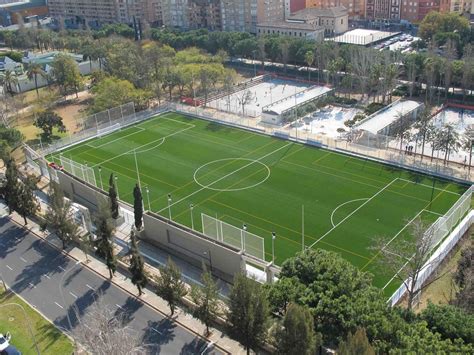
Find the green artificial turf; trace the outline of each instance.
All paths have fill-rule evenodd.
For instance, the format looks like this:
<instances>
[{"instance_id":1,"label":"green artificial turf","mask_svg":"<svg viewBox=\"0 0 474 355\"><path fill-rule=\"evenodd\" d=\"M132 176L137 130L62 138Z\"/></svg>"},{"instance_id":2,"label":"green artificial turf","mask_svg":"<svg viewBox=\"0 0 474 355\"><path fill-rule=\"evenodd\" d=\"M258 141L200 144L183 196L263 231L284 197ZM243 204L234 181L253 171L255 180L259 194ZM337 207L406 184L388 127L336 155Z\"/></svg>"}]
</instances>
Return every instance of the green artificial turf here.
<instances>
[{"instance_id":1,"label":"green artificial turf","mask_svg":"<svg viewBox=\"0 0 474 355\"><path fill-rule=\"evenodd\" d=\"M98 179L100 166L103 186L107 186L110 172L117 174L120 199L133 203L132 190L137 181L135 155L137 159L145 206L151 205L152 210L168 217L168 193L172 197L171 211L172 219L191 227L190 203L194 205L193 218L196 229L201 230L201 212L239 227L246 223L250 232L265 238L266 260L272 260L271 232L276 232L275 249L276 263L279 264L302 249L302 208L304 204L304 242L307 247L321 248L337 252L360 269L373 272L376 286L383 287L390 278L379 271L375 261L377 256L372 248L375 238L406 237L409 228L405 228L408 221L418 215L431 222L448 210L467 188L451 182L436 180L433 190L432 178L373 162L326 150L295 143L176 114L168 113L98 139L91 140L62 152L63 156L93 167ZM398 286L394 281L385 289L388 294ZM145 187L149 187L149 201L146 192ZM57 154L52 158L59 163Z\"/></svg>"}]
</instances>

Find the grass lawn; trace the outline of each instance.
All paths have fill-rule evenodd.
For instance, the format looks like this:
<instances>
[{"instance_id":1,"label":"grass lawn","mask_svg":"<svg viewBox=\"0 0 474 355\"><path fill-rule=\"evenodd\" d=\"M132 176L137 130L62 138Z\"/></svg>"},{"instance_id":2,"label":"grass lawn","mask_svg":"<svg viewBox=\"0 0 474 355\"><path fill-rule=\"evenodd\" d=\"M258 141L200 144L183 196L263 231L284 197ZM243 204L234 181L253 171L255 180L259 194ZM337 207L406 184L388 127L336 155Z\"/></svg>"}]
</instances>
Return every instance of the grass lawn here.
<instances>
[{"instance_id":1,"label":"grass lawn","mask_svg":"<svg viewBox=\"0 0 474 355\"><path fill-rule=\"evenodd\" d=\"M40 350L41 354L58 354L65 355L73 353L73 345L69 338L68 338L53 326L50 322L45 319L36 311L14 294L5 292L2 286L0 286L0 333L4 334L8 331L12 334L11 344L25 355L32 354L36 354L34 343L28 329L28 322L31 327ZM19 306L4 306L11 303L18 304L22 306L25 310L27 315L27 319Z\"/></svg>"},{"instance_id":2,"label":"grass lawn","mask_svg":"<svg viewBox=\"0 0 474 355\"><path fill-rule=\"evenodd\" d=\"M399 285L382 272L375 262L378 256L371 248L374 244L374 238L406 238L409 231L408 221L418 216L431 222L447 211L467 188L451 182L442 181L377 163L217 124L172 113L168 113L103 137L85 142L62 152L63 156L93 168L98 181L96 185L107 187L110 172L116 173L120 199L131 203L133 199L132 189L138 180L137 167L143 192L145 207L163 215L188 226L194 223L196 229L202 230L201 213L218 218L239 228L245 223L249 232L265 238L265 259L272 260L272 232L276 232L275 257L277 265L302 249L302 209L304 204L304 243L306 247L327 249L337 252L360 269L375 274L374 283L389 294ZM49 158L59 163L59 153ZM252 252L252 245L246 245L247 252ZM172 200L168 209L168 193ZM191 216L190 204L195 205ZM144 188L149 187L149 195Z\"/></svg>"}]
</instances>

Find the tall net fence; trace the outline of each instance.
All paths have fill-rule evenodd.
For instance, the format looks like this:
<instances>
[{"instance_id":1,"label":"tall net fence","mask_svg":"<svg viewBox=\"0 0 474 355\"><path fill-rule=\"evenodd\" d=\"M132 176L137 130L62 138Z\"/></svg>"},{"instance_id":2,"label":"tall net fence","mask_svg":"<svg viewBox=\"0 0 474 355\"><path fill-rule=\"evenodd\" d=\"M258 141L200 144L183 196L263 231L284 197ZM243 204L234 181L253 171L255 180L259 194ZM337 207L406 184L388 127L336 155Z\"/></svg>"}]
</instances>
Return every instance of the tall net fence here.
<instances>
[{"instance_id":1,"label":"tall net fence","mask_svg":"<svg viewBox=\"0 0 474 355\"><path fill-rule=\"evenodd\" d=\"M265 261L265 253L264 238L260 237L241 228L239 228L213 217L211 217L205 214L201 214L203 234L213 239L241 250L246 254Z\"/></svg>"},{"instance_id":2,"label":"tall net fence","mask_svg":"<svg viewBox=\"0 0 474 355\"><path fill-rule=\"evenodd\" d=\"M80 179L87 182L92 185L97 187L97 183L95 175L94 169L86 165L78 163L70 159L60 155L60 162L63 169Z\"/></svg>"}]
</instances>

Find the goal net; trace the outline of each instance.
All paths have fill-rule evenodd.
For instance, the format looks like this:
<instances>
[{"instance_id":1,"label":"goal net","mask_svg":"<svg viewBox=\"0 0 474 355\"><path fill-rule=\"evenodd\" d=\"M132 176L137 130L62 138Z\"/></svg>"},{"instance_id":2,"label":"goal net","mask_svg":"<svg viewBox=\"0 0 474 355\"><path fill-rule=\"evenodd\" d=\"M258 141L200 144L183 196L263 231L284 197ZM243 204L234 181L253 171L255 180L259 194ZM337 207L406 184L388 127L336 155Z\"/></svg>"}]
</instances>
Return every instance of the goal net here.
<instances>
[{"instance_id":1,"label":"goal net","mask_svg":"<svg viewBox=\"0 0 474 355\"><path fill-rule=\"evenodd\" d=\"M241 250L246 254L265 261L265 255L264 238L258 236L254 234L210 216L201 213L203 234L208 237Z\"/></svg>"},{"instance_id":2,"label":"goal net","mask_svg":"<svg viewBox=\"0 0 474 355\"><path fill-rule=\"evenodd\" d=\"M99 138L110 133L120 129L121 127L120 123L118 123L102 128L98 128L97 131L97 137L99 137Z\"/></svg>"}]
</instances>

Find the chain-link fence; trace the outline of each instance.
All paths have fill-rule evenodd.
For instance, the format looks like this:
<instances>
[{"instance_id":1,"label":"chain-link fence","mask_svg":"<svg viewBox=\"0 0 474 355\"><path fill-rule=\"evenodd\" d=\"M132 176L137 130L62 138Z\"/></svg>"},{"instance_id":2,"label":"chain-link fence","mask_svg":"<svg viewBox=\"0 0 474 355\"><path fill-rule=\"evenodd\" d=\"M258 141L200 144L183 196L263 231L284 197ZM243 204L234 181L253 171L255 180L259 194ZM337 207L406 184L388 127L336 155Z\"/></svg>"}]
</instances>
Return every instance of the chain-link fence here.
<instances>
[{"instance_id":1,"label":"chain-link fence","mask_svg":"<svg viewBox=\"0 0 474 355\"><path fill-rule=\"evenodd\" d=\"M74 161L61 155L60 156L60 163L63 169L82 180L96 187L97 187L97 181L95 175L94 169L88 166Z\"/></svg>"},{"instance_id":2,"label":"chain-link fence","mask_svg":"<svg viewBox=\"0 0 474 355\"><path fill-rule=\"evenodd\" d=\"M265 261L265 255L264 238L258 236L245 230L244 228L239 228L222 221L218 219L205 214L201 214L203 234L215 240L217 240L241 250L246 254Z\"/></svg>"}]
</instances>

